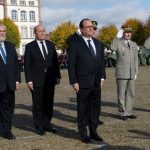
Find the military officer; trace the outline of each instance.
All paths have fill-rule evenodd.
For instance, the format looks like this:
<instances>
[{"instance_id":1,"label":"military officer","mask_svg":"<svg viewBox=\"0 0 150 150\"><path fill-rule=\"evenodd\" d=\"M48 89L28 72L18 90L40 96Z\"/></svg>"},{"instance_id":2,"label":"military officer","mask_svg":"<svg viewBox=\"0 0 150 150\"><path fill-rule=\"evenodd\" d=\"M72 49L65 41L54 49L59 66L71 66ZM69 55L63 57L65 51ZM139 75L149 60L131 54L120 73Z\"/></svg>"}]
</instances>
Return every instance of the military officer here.
<instances>
[{"instance_id":1,"label":"military officer","mask_svg":"<svg viewBox=\"0 0 150 150\"><path fill-rule=\"evenodd\" d=\"M121 117L122 120L126 120L130 118L131 119L135 119L136 117L136 116L132 114L133 103L135 95L135 80L137 76L138 72L138 47L136 43L132 41L131 42L132 32L133 30L130 25L126 24L125 23L122 27L123 31L123 34L121 38L116 37L113 41L110 48L112 49L110 50L116 51L117 58L116 63L116 78L117 88L118 102L119 110Z\"/></svg>"},{"instance_id":2,"label":"military officer","mask_svg":"<svg viewBox=\"0 0 150 150\"><path fill-rule=\"evenodd\" d=\"M92 21L93 27L93 37L96 38L97 34L97 28L98 30L97 25L98 25L97 21Z\"/></svg>"}]
</instances>

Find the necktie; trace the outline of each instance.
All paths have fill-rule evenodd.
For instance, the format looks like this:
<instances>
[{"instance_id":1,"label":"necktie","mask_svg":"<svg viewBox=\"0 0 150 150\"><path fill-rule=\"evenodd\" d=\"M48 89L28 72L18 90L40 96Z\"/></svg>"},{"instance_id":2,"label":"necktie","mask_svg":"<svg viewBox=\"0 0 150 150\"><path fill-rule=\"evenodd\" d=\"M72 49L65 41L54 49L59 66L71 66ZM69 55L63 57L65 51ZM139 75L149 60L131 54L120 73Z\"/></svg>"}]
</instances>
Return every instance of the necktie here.
<instances>
[{"instance_id":1,"label":"necktie","mask_svg":"<svg viewBox=\"0 0 150 150\"><path fill-rule=\"evenodd\" d=\"M45 60L47 57L47 53L44 45L42 41L39 43L41 43L44 56Z\"/></svg>"},{"instance_id":2,"label":"necktie","mask_svg":"<svg viewBox=\"0 0 150 150\"><path fill-rule=\"evenodd\" d=\"M93 46L91 44L91 40L87 40L88 42L89 48L93 56L96 56L96 54L95 54Z\"/></svg>"},{"instance_id":3,"label":"necktie","mask_svg":"<svg viewBox=\"0 0 150 150\"><path fill-rule=\"evenodd\" d=\"M127 41L127 45L130 50L130 45L129 41Z\"/></svg>"},{"instance_id":4,"label":"necktie","mask_svg":"<svg viewBox=\"0 0 150 150\"><path fill-rule=\"evenodd\" d=\"M6 64L6 53L5 55L4 50L1 45L0 43L0 50L2 58L3 58L4 64Z\"/></svg>"}]
</instances>

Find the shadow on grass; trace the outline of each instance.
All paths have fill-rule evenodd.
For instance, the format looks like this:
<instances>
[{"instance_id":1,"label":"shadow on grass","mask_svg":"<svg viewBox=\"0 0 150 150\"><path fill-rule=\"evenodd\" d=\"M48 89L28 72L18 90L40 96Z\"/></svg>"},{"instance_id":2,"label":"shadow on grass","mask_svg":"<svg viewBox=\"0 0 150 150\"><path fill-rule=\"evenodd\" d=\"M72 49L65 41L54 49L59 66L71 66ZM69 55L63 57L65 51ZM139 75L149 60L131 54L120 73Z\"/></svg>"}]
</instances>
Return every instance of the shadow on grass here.
<instances>
[{"instance_id":1,"label":"shadow on grass","mask_svg":"<svg viewBox=\"0 0 150 150\"><path fill-rule=\"evenodd\" d=\"M58 131L56 134L56 135L66 138L71 139L80 140L79 133L74 129L69 129L67 126L66 128L53 124L52 123L53 127L54 127L59 130Z\"/></svg>"},{"instance_id":2,"label":"shadow on grass","mask_svg":"<svg viewBox=\"0 0 150 150\"><path fill-rule=\"evenodd\" d=\"M30 105L18 104L16 104L15 107L15 109L22 109L30 111L32 111L32 106Z\"/></svg>"},{"instance_id":3,"label":"shadow on grass","mask_svg":"<svg viewBox=\"0 0 150 150\"><path fill-rule=\"evenodd\" d=\"M150 139L150 133L144 131L134 130L128 130L129 132L139 135L140 137L146 139ZM141 137L141 136L142 136L143 137Z\"/></svg>"},{"instance_id":4,"label":"shadow on grass","mask_svg":"<svg viewBox=\"0 0 150 150\"><path fill-rule=\"evenodd\" d=\"M114 102L108 101L102 101L101 104L102 102L102 106L106 107L104 106L115 107L117 108L118 106L118 104ZM150 112L150 109L140 108L134 107L133 109L137 111L148 112ZM118 100L113 100L116 101Z\"/></svg>"},{"instance_id":5,"label":"shadow on grass","mask_svg":"<svg viewBox=\"0 0 150 150\"><path fill-rule=\"evenodd\" d=\"M64 121L74 123L76 123L76 117L75 117L68 115L62 113L62 112L55 110L54 109L54 113L53 118L54 118Z\"/></svg>"},{"instance_id":6,"label":"shadow on grass","mask_svg":"<svg viewBox=\"0 0 150 150\"><path fill-rule=\"evenodd\" d=\"M143 149L135 147L129 146L114 146L110 145L110 146L101 147L101 148L97 146L98 147L91 150L143 150Z\"/></svg>"},{"instance_id":7,"label":"shadow on grass","mask_svg":"<svg viewBox=\"0 0 150 150\"><path fill-rule=\"evenodd\" d=\"M35 132L35 129L34 128L32 116L24 114L15 114L14 117L13 126L17 128L22 130L31 132ZM58 128L58 131L56 135L66 138L79 140L79 136L77 132L73 129L69 129L68 127L64 128L66 127L63 127L53 124L53 128L54 126L57 130ZM63 117L62 118L62 119L66 117L65 116Z\"/></svg>"},{"instance_id":8,"label":"shadow on grass","mask_svg":"<svg viewBox=\"0 0 150 150\"><path fill-rule=\"evenodd\" d=\"M69 110L76 111L77 109L77 103L71 104L73 103L68 102L70 103L62 102L56 102L55 101L54 106L64 108Z\"/></svg>"},{"instance_id":9,"label":"shadow on grass","mask_svg":"<svg viewBox=\"0 0 150 150\"><path fill-rule=\"evenodd\" d=\"M32 116L31 115L23 114L15 114L14 117L13 126L20 129L27 131L31 131L34 132L34 128Z\"/></svg>"}]
</instances>

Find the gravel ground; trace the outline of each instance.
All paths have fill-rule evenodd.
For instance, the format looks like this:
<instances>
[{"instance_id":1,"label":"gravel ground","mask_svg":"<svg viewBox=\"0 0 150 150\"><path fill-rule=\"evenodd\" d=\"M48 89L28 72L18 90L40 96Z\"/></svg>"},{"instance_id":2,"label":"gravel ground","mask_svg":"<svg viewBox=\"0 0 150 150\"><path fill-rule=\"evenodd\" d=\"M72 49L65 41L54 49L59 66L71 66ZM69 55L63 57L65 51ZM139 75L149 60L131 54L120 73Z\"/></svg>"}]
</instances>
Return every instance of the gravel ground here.
<instances>
[{"instance_id":1,"label":"gravel ground","mask_svg":"<svg viewBox=\"0 0 150 150\"><path fill-rule=\"evenodd\" d=\"M67 70L61 70L62 77L61 84L56 87L55 98L54 112L54 116L52 122L54 126L59 130L57 134L48 133L44 136L39 136L34 133L34 130L32 116L32 107L31 96L29 90L28 90L24 81L24 74L22 74L22 81L21 85L20 90L16 92L16 103L14 119L13 126L13 132L16 136L17 139L13 141L6 140L0 137L0 150L67 150L98 150L96 149L105 150L150 150L150 118L148 114L150 114L150 66L140 66L139 69L139 74L138 78L136 82L136 94L134 108L134 114L139 117L135 120L120 121L118 117L117 106L116 84L114 74L116 68L106 68L107 79L103 88L102 95L102 109L101 118L104 122L104 125L100 126L97 130L99 134L106 142L100 143L93 141L89 144L83 144L80 140L77 130L76 119L76 103L75 94L68 82L68 77Z\"/></svg>"}]
</instances>

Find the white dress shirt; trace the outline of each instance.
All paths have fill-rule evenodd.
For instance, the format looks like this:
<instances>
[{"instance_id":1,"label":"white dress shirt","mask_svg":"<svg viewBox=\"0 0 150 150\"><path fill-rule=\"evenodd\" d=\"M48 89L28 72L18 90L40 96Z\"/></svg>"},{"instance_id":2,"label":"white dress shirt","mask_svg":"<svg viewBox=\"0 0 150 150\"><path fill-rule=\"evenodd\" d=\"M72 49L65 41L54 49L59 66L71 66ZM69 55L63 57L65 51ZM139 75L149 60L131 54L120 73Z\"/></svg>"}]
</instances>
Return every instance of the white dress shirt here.
<instances>
[{"instance_id":1,"label":"white dress shirt","mask_svg":"<svg viewBox=\"0 0 150 150\"><path fill-rule=\"evenodd\" d=\"M1 44L0 42L0 44L3 49L6 56L7 56L5 46L3 41ZM0 50L0 54L3 60L5 59L3 57Z\"/></svg>"},{"instance_id":2,"label":"white dress shirt","mask_svg":"<svg viewBox=\"0 0 150 150\"><path fill-rule=\"evenodd\" d=\"M41 52L44 59L45 59L43 51L41 42L43 42L44 46L46 50L47 55L48 53L48 51L45 40L42 41L36 40Z\"/></svg>"},{"instance_id":3,"label":"white dress shirt","mask_svg":"<svg viewBox=\"0 0 150 150\"><path fill-rule=\"evenodd\" d=\"M90 40L90 42L94 50L95 55L96 53L96 48L94 42L92 38L88 38L83 36L82 37L86 43L89 48L88 40Z\"/></svg>"}]
</instances>

